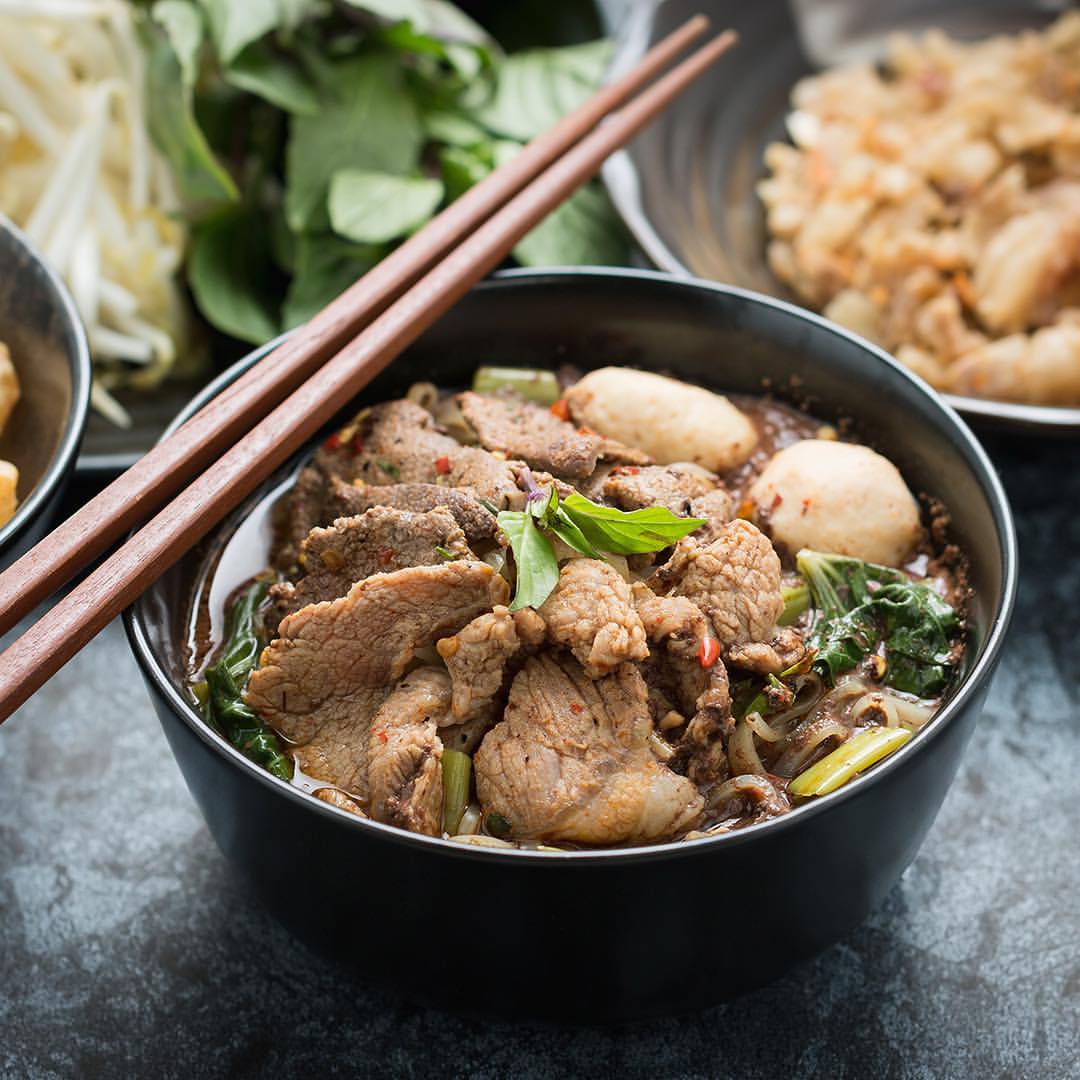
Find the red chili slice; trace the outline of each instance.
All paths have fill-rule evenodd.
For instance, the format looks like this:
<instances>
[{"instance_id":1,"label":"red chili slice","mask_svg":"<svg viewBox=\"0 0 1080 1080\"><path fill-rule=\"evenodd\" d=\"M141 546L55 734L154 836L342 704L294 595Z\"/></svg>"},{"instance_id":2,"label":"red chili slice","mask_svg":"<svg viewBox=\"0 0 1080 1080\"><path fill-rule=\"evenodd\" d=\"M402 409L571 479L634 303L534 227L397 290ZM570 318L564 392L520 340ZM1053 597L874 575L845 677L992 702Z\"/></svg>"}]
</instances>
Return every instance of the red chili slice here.
<instances>
[{"instance_id":1,"label":"red chili slice","mask_svg":"<svg viewBox=\"0 0 1080 1080\"><path fill-rule=\"evenodd\" d=\"M702 641L698 651L698 659L701 666L706 669L712 667L719 660L720 648L718 640L710 636L706 636Z\"/></svg>"},{"instance_id":2,"label":"red chili slice","mask_svg":"<svg viewBox=\"0 0 1080 1080\"><path fill-rule=\"evenodd\" d=\"M568 402L564 399L559 399L550 406L550 412L559 419L564 421L568 421L570 415Z\"/></svg>"},{"instance_id":3,"label":"red chili slice","mask_svg":"<svg viewBox=\"0 0 1080 1080\"><path fill-rule=\"evenodd\" d=\"M451 471L451 463L449 458L445 455L436 459L435 465L436 471L439 475L448 475Z\"/></svg>"},{"instance_id":4,"label":"red chili slice","mask_svg":"<svg viewBox=\"0 0 1080 1080\"><path fill-rule=\"evenodd\" d=\"M341 446L341 440L339 434L335 432L328 437L323 444L325 449L329 451L336 451Z\"/></svg>"}]
</instances>

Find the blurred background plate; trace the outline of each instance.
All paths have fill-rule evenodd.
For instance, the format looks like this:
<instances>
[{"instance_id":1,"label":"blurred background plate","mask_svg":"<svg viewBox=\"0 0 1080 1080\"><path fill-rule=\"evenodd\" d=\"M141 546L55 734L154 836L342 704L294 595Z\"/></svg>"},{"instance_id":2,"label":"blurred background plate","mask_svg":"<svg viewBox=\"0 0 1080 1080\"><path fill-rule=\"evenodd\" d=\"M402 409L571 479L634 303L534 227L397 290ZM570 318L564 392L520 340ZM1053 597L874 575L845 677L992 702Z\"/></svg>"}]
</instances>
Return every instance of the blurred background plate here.
<instances>
[{"instance_id":1,"label":"blurred background plate","mask_svg":"<svg viewBox=\"0 0 1080 1080\"><path fill-rule=\"evenodd\" d=\"M770 142L787 139L784 123L792 87L801 77L823 67L882 55L888 33L899 29L918 31L938 26L954 36L970 39L1047 23L1069 3L1014 0L890 0L869 5L858 0L797 0L751 4L729 0L666 0L632 5L619 30L613 76L629 68L653 42L699 11L708 14L716 27L733 27L740 35L739 45L702 77L625 150L609 160L603 175L617 209L646 255L662 270L714 279L798 302L766 264L765 214L754 187L764 175L763 152ZM1080 433L1080 408L1028 405L945 395L972 422L1021 431L1074 436Z\"/></svg>"}]
</instances>

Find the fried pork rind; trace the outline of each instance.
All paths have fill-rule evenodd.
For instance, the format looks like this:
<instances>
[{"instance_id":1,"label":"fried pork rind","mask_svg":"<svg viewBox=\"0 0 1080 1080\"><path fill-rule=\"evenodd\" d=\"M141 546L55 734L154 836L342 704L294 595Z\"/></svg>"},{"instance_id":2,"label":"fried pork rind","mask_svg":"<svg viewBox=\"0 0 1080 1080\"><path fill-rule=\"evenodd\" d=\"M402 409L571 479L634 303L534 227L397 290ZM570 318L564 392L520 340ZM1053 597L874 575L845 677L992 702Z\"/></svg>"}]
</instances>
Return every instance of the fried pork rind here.
<instances>
[{"instance_id":1,"label":"fried pork rind","mask_svg":"<svg viewBox=\"0 0 1080 1080\"><path fill-rule=\"evenodd\" d=\"M918 39L899 34L892 40L883 72L867 64L826 72L797 84L788 127L794 144L772 144L765 153L770 175L758 188L767 209L771 269L806 302L888 349L940 390L1038 404L1080 405L1080 181L1080 12L1065 14L1047 29L963 44L935 30Z\"/></svg>"}]
</instances>

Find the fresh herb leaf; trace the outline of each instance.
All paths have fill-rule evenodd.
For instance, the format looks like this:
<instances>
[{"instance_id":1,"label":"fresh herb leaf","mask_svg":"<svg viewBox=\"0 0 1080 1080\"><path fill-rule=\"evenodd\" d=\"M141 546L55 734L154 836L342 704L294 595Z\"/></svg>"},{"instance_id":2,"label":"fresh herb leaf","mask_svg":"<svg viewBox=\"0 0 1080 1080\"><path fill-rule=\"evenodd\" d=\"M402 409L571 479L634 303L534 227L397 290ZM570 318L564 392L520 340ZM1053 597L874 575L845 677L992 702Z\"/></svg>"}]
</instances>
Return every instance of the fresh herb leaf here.
<instances>
[{"instance_id":1,"label":"fresh herb leaf","mask_svg":"<svg viewBox=\"0 0 1080 1080\"><path fill-rule=\"evenodd\" d=\"M392 477L395 481L399 480L401 475L399 467L393 463L381 458L376 458L375 461L379 468Z\"/></svg>"},{"instance_id":2,"label":"fresh herb leaf","mask_svg":"<svg viewBox=\"0 0 1080 1080\"><path fill-rule=\"evenodd\" d=\"M556 510L553 518L549 525L550 530L571 548L588 557L595 558L603 557L589 541L585 535L560 505Z\"/></svg>"},{"instance_id":3,"label":"fresh herb leaf","mask_svg":"<svg viewBox=\"0 0 1080 1080\"><path fill-rule=\"evenodd\" d=\"M242 4L233 0L200 0L209 22L217 53L223 64L228 65L238 56L245 47L278 27L283 20L284 14L279 0L243 0Z\"/></svg>"},{"instance_id":4,"label":"fresh herb leaf","mask_svg":"<svg viewBox=\"0 0 1080 1080\"><path fill-rule=\"evenodd\" d=\"M500 511L497 517L498 525L509 541L514 558L516 573L515 594L509 609L515 611L527 607L540 607L555 588L559 578L559 566L552 544L537 526L532 514L522 511Z\"/></svg>"},{"instance_id":5,"label":"fresh herb leaf","mask_svg":"<svg viewBox=\"0 0 1080 1080\"><path fill-rule=\"evenodd\" d=\"M505 59L499 66L495 91L490 101L477 112L477 119L496 134L526 142L551 126L561 117L584 102L600 83L611 56L611 42L603 39L575 46L520 52Z\"/></svg>"},{"instance_id":6,"label":"fresh herb leaf","mask_svg":"<svg viewBox=\"0 0 1080 1080\"><path fill-rule=\"evenodd\" d=\"M236 200L239 193L229 173L220 165L195 117L193 97L193 84L199 47L193 17L180 14L180 5L174 2L167 9L163 33L149 32L147 66L148 124L151 136L171 167L173 177L185 201L198 206Z\"/></svg>"},{"instance_id":7,"label":"fresh herb leaf","mask_svg":"<svg viewBox=\"0 0 1080 1080\"><path fill-rule=\"evenodd\" d=\"M198 74L199 58L205 35L205 26L202 14L191 0L158 0L151 9L151 18L164 29L179 66L183 84L188 87L194 86Z\"/></svg>"},{"instance_id":8,"label":"fresh herb leaf","mask_svg":"<svg viewBox=\"0 0 1080 1080\"><path fill-rule=\"evenodd\" d=\"M318 112L319 100L315 87L300 65L276 52L265 42L255 42L246 48L224 72L225 80L233 86L253 94L290 113L312 116Z\"/></svg>"},{"instance_id":9,"label":"fresh herb leaf","mask_svg":"<svg viewBox=\"0 0 1080 1080\"><path fill-rule=\"evenodd\" d=\"M320 109L316 115L294 117L286 154L286 183L285 208L290 227L297 231L319 227L329 221L326 202L332 176L345 169L360 169L400 175L412 175L417 167L424 137L417 104L405 85L403 68L392 55L369 55L330 64L330 78L320 89Z\"/></svg>"},{"instance_id":10,"label":"fresh herb leaf","mask_svg":"<svg viewBox=\"0 0 1080 1080\"><path fill-rule=\"evenodd\" d=\"M330 233L305 233L296 235L292 269L294 275L287 291L282 312L283 329L289 329L309 319L349 287L373 266L386 251L385 247L352 244Z\"/></svg>"},{"instance_id":11,"label":"fresh herb leaf","mask_svg":"<svg viewBox=\"0 0 1080 1080\"><path fill-rule=\"evenodd\" d=\"M703 519L679 517L664 507L651 507L627 512L594 503L575 492L565 498L560 504L567 515L596 549L616 554L632 554L654 552L670 546L705 523Z\"/></svg>"},{"instance_id":12,"label":"fresh herb leaf","mask_svg":"<svg viewBox=\"0 0 1080 1080\"><path fill-rule=\"evenodd\" d=\"M235 337L256 344L271 340L280 330L276 299L280 287L275 279L271 235L260 215L243 207L226 207L199 224L194 230L188 270L189 281L199 306L218 328Z\"/></svg>"},{"instance_id":13,"label":"fresh herb leaf","mask_svg":"<svg viewBox=\"0 0 1080 1080\"><path fill-rule=\"evenodd\" d=\"M629 247L627 234L603 187L595 182L581 188L563 202L513 248L513 257L523 265L532 267L587 264L598 265L621 265L627 262Z\"/></svg>"},{"instance_id":14,"label":"fresh herb leaf","mask_svg":"<svg viewBox=\"0 0 1080 1080\"><path fill-rule=\"evenodd\" d=\"M329 212L331 224L335 232L356 242L378 244L406 235L428 220L442 200L444 186L438 180L355 170L344 170L332 176L329 194Z\"/></svg>"}]
</instances>

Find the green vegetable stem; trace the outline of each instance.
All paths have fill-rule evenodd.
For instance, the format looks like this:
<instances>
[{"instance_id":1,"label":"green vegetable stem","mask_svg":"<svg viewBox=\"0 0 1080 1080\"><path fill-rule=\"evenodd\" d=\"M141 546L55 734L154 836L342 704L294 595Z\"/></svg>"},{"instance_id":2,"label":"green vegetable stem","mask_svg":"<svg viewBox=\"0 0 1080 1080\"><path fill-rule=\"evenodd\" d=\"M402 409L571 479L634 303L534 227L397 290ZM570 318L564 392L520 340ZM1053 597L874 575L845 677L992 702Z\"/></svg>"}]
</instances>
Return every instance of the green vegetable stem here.
<instances>
[{"instance_id":1,"label":"green vegetable stem","mask_svg":"<svg viewBox=\"0 0 1080 1080\"><path fill-rule=\"evenodd\" d=\"M906 728L874 727L860 731L790 782L787 792L798 797L820 796L835 790L852 779L856 775L895 751L912 737L913 732Z\"/></svg>"},{"instance_id":2,"label":"green vegetable stem","mask_svg":"<svg viewBox=\"0 0 1080 1080\"><path fill-rule=\"evenodd\" d=\"M472 761L469 755L455 750L444 749L441 760L442 766L444 798L443 809L443 830L451 836L456 834L469 803Z\"/></svg>"},{"instance_id":3,"label":"green vegetable stem","mask_svg":"<svg viewBox=\"0 0 1080 1080\"><path fill-rule=\"evenodd\" d=\"M205 693L195 691L202 704L206 721L241 752L279 778L289 780L293 774L293 761L282 749L277 737L243 701L242 694L248 679L258 662L261 646L255 629L258 612L269 587L267 581L259 581L244 591L231 608L227 621L225 649L220 659L205 670Z\"/></svg>"},{"instance_id":4,"label":"green vegetable stem","mask_svg":"<svg viewBox=\"0 0 1080 1080\"><path fill-rule=\"evenodd\" d=\"M833 683L837 676L880 648L886 661L885 684L925 699L938 696L946 689L958 660L955 644L960 628L960 618L951 606L926 584L914 582L900 571L860 560L803 549L797 556L798 569L806 580L817 616L809 642L816 651L814 667Z\"/></svg>"},{"instance_id":5,"label":"green vegetable stem","mask_svg":"<svg viewBox=\"0 0 1080 1080\"><path fill-rule=\"evenodd\" d=\"M537 404L550 406L560 398L561 390L556 375L551 371L535 369L487 366L480 366L475 373L472 388L476 393L489 395L505 389L512 390L522 397Z\"/></svg>"}]
</instances>

